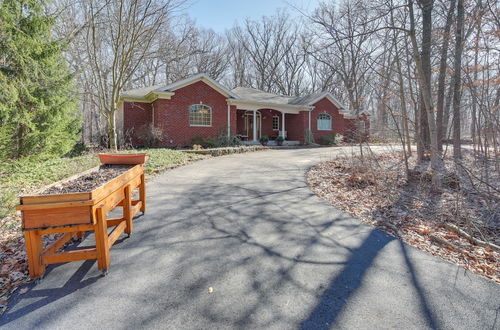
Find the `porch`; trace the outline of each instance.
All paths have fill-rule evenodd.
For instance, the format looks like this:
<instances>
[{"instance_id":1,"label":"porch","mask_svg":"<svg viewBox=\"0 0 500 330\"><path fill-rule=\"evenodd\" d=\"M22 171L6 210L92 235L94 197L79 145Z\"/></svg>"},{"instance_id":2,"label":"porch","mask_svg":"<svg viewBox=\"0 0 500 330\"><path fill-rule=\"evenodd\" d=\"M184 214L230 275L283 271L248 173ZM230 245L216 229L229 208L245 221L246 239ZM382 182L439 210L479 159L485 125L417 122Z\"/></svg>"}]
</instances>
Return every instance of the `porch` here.
<instances>
[{"instance_id":1,"label":"porch","mask_svg":"<svg viewBox=\"0 0 500 330\"><path fill-rule=\"evenodd\" d=\"M244 144L259 144L261 136L267 136L269 140L268 145L277 145L276 139L280 136L284 138L283 145L297 145L303 142L303 136L305 127L302 127L302 119L303 114L298 112L294 113L271 109L250 110L238 109L236 112L236 135L240 137Z\"/></svg>"},{"instance_id":2,"label":"porch","mask_svg":"<svg viewBox=\"0 0 500 330\"><path fill-rule=\"evenodd\" d=\"M273 145L278 137L282 137L285 145L292 145L304 142L305 129L310 128L310 112L314 107L312 106L293 103L294 97L283 96L269 93L259 90L251 88L237 87L232 91L240 97L236 99L228 99L228 106L235 106L236 122L236 134L247 144L257 144L262 136L267 136L271 145Z\"/></svg>"}]
</instances>

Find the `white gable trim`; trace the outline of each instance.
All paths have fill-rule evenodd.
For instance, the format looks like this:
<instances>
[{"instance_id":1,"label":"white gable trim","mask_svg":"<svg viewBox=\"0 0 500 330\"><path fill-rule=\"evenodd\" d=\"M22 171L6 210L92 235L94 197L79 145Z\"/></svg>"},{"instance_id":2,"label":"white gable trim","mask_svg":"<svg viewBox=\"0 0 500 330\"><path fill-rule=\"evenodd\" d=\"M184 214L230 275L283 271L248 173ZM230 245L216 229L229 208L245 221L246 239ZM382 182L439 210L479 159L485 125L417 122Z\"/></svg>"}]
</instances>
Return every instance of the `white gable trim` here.
<instances>
[{"instance_id":1,"label":"white gable trim","mask_svg":"<svg viewBox=\"0 0 500 330\"><path fill-rule=\"evenodd\" d=\"M173 83L164 87L158 89L158 91L163 92L174 92L174 91L200 81L202 81L226 97L237 98L237 96L229 90L205 74L201 73L196 75L195 75L179 81Z\"/></svg>"}]
</instances>

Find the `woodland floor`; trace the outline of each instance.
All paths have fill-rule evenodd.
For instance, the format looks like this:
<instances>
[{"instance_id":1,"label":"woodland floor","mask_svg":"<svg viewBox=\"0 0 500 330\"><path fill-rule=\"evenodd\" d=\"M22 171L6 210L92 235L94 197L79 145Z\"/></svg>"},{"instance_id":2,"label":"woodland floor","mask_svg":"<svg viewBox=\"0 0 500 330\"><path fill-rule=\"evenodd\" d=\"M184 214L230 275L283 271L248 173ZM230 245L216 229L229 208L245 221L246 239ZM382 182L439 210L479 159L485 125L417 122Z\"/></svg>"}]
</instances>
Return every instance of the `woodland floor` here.
<instances>
[{"instance_id":1,"label":"woodland floor","mask_svg":"<svg viewBox=\"0 0 500 330\"><path fill-rule=\"evenodd\" d=\"M439 192L431 191L430 176L423 166L416 167L415 158L409 158L410 180L406 179L404 162L401 153L392 153L338 158L334 160L321 163L311 169L308 174L308 183L314 192L332 204L364 222L388 232L411 245L456 264L475 273L500 283L500 206L500 180L499 173L495 171L492 164L484 160L477 160L471 151L464 151L463 166L457 170L450 156L445 159L446 173L443 180L443 189ZM468 232L473 239L466 238Z\"/></svg>"}]
</instances>

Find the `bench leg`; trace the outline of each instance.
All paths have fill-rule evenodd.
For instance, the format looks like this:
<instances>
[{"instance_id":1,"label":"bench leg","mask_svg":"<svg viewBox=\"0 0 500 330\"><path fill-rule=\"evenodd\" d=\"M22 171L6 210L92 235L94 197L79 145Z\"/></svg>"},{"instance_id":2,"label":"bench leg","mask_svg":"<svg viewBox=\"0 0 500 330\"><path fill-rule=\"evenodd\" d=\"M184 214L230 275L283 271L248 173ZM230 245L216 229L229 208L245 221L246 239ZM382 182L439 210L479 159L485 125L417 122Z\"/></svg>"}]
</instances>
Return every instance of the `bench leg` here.
<instances>
[{"instance_id":1,"label":"bench leg","mask_svg":"<svg viewBox=\"0 0 500 330\"><path fill-rule=\"evenodd\" d=\"M142 174L141 177L141 183L139 189L140 199L142 203L141 210L141 211L144 215L146 208L146 187L145 178L145 174Z\"/></svg>"},{"instance_id":2,"label":"bench leg","mask_svg":"<svg viewBox=\"0 0 500 330\"><path fill-rule=\"evenodd\" d=\"M133 228L132 214L131 212L132 204L132 193L131 189L129 185L128 184L125 188L125 197L123 203L123 216L126 222L126 225L125 232L129 237L132 232Z\"/></svg>"},{"instance_id":3,"label":"bench leg","mask_svg":"<svg viewBox=\"0 0 500 330\"><path fill-rule=\"evenodd\" d=\"M43 277L45 270L45 265L41 261L41 257L43 252L42 239L42 235L36 230L28 230L24 231L24 235L26 243L26 250L28 258L29 272L31 279L37 279Z\"/></svg>"},{"instance_id":4,"label":"bench leg","mask_svg":"<svg viewBox=\"0 0 500 330\"><path fill-rule=\"evenodd\" d=\"M98 268L100 270L105 271L109 268L110 262L110 257L108 239L106 216L103 212L102 208L97 208L97 219L94 232L95 236L97 254Z\"/></svg>"}]
</instances>

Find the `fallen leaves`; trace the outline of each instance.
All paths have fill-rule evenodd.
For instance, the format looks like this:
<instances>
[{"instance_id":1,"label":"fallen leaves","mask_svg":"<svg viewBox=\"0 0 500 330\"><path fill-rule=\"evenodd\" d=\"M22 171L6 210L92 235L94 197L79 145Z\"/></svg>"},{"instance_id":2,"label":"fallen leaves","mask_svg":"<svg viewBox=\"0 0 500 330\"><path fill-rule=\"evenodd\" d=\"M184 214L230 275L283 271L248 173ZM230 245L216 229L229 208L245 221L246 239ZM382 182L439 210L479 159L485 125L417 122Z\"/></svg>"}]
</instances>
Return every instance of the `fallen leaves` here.
<instances>
[{"instance_id":1,"label":"fallen leaves","mask_svg":"<svg viewBox=\"0 0 500 330\"><path fill-rule=\"evenodd\" d=\"M500 209L498 196L482 193L463 194L457 187L461 179L455 174L448 175L453 184L446 185L442 192L438 194L432 191L424 174L420 177L417 170L411 170L411 179L408 183L405 178L405 171L400 153L393 153L361 158L357 156L341 158L321 163L311 169L307 177L309 185L314 192L337 207L366 223L377 227L394 235L413 246L454 263L464 268L500 283L500 253L486 246L475 245L480 240L486 240L497 244L500 239L500 224L496 221L485 221L491 213L491 209ZM466 222L472 223L475 230L469 239L448 228L443 224L452 223L467 232ZM476 171L480 170L467 155L463 158ZM453 169L448 160L447 167L451 174Z\"/></svg>"}]
</instances>

